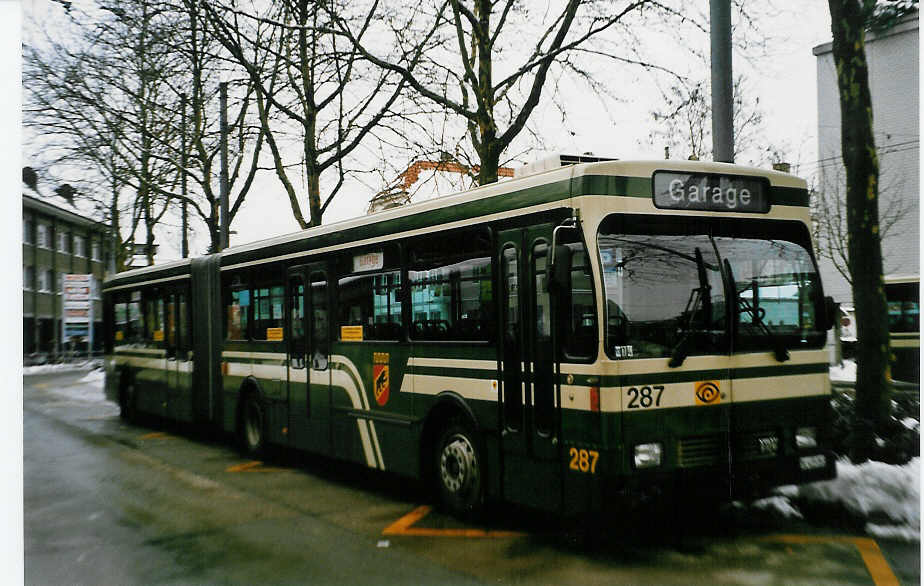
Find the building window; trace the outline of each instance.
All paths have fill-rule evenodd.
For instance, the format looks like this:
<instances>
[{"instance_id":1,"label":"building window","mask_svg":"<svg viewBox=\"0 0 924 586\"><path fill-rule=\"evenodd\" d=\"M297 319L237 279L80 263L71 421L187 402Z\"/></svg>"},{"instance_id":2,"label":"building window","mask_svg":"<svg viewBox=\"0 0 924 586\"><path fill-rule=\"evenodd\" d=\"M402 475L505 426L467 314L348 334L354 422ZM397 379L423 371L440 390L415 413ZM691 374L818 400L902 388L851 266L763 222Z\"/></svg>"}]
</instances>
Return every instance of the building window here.
<instances>
[{"instance_id":1,"label":"building window","mask_svg":"<svg viewBox=\"0 0 924 586\"><path fill-rule=\"evenodd\" d=\"M57 281L54 285L54 289L57 295L62 295L63 289L63 285L65 281L65 272L59 272Z\"/></svg>"},{"instance_id":2,"label":"building window","mask_svg":"<svg viewBox=\"0 0 924 586\"><path fill-rule=\"evenodd\" d=\"M62 230L57 233L58 239L57 250L62 253L70 253L69 240L69 234L65 231Z\"/></svg>"},{"instance_id":3,"label":"building window","mask_svg":"<svg viewBox=\"0 0 924 586\"><path fill-rule=\"evenodd\" d=\"M45 224L39 223L37 226L37 245L44 248L50 248L50 232L49 227Z\"/></svg>"},{"instance_id":4,"label":"building window","mask_svg":"<svg viewBox=\"0 0 924 586\"><path fill-rule=\"evenodd\" d=\"M23 288L27 290L32 290L34 277L34 266L23 266Z\"/></svg>"},{"instance_id":5,"label":"building window","mask_svg":"<svg viewBox=\"0 0 924 586\"><path fill-rule=\"evenodd\" d=\"M86 257L86 241L85 237L75 235L73 240L74 248L74 255L81 257Z\"/></svg>"},{"instance_id":6,"label":"building window","mask_svg":"<svg viewBox=\"0 0 924 586\"><path fill-rule=\"evenodd\" d=\"M38 289L43 292L50 292L53 284L54 276L54 272L50 269L40 270L39 274Z\"/></svg>"},{"instance_id":7,"label":"building window","mask_svg":"<svg viewBox=\"0 0 924 586\"><path fill-rule=\"evenodd\" d=\"M29 219L23 218L23 242L26 244L34 244L33 229L33 222Z\"/></svg>"},{"instance_id":8,"label":"building window","mask_svg":"<svg viewBox=\"0 0 924 586\"><path fill-rule=\"evenodd\" d=\"M101 242L94 240L91 246L91 253L93 261L101 261Z\"/></svg>"}]
</instances>

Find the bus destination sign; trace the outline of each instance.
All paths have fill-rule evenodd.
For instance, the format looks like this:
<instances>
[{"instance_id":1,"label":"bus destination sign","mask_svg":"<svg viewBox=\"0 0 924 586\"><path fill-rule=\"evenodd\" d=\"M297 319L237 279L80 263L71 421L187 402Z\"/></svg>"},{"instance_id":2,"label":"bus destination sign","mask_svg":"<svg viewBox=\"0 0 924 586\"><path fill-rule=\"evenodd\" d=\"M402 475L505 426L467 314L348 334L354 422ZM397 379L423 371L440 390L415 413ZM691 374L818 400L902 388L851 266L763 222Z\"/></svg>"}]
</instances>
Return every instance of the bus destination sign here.
<instances>
[{"instance_id":1,"label":"bus destination sign","mask_svg":"<svg viewBox=\"0 0 924 586\"><path fill-rule=\"evenodd\" d=\"M767 213L770 207L769 198L769 184L764 178L743 176L695 173L670 172L658 171L653 175L653 198L655 206L662 209L671 209L726 212Z\"/></svg>"}]
</instances>

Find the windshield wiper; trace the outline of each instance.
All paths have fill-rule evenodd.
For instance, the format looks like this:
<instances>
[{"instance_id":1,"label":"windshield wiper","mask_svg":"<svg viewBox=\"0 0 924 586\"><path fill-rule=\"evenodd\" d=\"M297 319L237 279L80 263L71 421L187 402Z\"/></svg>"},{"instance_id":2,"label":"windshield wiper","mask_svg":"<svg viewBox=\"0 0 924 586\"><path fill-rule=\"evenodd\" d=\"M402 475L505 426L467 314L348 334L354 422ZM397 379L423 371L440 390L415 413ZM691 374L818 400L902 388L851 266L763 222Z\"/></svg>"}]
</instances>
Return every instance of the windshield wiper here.
<instances>
[{"instance_id":1,"label":"windshield wiper","mask_svg":"<svg viewBox=\"0 0 924 586\"><path fill-rule=\"evenodd\" d=\"M729 290L734 297L733 306L737 308L738 314L747 313L752 316L751 326L761 332L772 345L775 358L779 362L784 362L790 358L784 339L778 334L772 331L763 320L765 312L757 306L758 293L756 285L756 280L746 287L742 291L752 288L752 303L740 296L729 260L724 258L724 265L730 285Z\"/></svg>"},{"instance_id":2,"label":"windshield wiper","mask_svg":"<svg viewBox=\"0 0 924 586\"><path fill-rule=\"evenodd\" d=\"M700 248L695 247L695 258L699 283L699 287L692 290L685 309L681 315L687 317L686 324L682 323L678 331L681 335L680 340L672 351L668 366L674 368L682 365L689 353L689 341L690 335L693 331L693 324L697 310L701 304L703 324L712 324L712 310L711 287L708 282L706 268Z\"/></svg>"}]
</instances>

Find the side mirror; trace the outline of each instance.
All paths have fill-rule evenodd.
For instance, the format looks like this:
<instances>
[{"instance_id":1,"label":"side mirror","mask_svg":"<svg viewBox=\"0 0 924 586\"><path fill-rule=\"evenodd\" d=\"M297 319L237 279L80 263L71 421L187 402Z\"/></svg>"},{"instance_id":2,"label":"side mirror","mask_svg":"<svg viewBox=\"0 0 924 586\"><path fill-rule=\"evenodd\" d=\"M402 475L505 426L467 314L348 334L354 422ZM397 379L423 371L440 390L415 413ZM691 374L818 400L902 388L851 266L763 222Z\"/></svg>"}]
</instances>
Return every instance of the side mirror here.
<instances>
[{"instance_id":1,"label":"side mirror","mask_svg":"<svg viewBox=\"0 0 924 586\"><path fill-rule=\"evenodd\" d=\"M833 327L838 316L838 308L832 296L826 296L824 300L824 326L823 330L826 331Z\"/></svg>"},{"instance_id":2,"label":"side mirror","mask_svg":"<svg viewBox=\"0 0 924 586\"><path fill-rule=\"evenodd\" d=\"M557 245L554 249L554 255L551 261L551 265L548 272L547 287L549 291L555 291L564 289L570 286L571 261L571 250L568 246L562 245Z\"/></svg>"}]
</instances>

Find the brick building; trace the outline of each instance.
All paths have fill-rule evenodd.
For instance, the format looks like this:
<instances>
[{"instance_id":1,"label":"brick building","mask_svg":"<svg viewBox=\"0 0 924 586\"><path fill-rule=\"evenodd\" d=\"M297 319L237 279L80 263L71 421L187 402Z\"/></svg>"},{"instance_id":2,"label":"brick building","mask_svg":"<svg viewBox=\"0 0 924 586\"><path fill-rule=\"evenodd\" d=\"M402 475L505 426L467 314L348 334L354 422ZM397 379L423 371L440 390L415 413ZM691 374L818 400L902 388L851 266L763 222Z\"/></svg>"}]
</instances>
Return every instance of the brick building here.
<instances>
[{"instance_id":1,"label":"brick building","mask_svg":"<svg viewBox=\"0 0 924 586\"><path fill-rule=\"evenodd\" d=\"M107 270L110 247L107 226L83 215L72 203L58 196L46 196L23 185L22 197L23 245L23 351L25 364L46 360L69 350L87 352L87 339L62 341L62 284L64 274L92 274L97 284L101 282ZM94 352L102 349L102 307L98 286L93 293L94 337L93 342Z\"/></svg>"}]
</instances>

